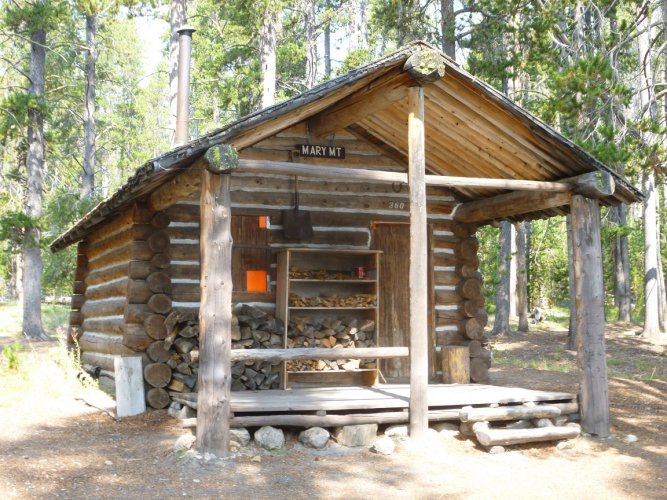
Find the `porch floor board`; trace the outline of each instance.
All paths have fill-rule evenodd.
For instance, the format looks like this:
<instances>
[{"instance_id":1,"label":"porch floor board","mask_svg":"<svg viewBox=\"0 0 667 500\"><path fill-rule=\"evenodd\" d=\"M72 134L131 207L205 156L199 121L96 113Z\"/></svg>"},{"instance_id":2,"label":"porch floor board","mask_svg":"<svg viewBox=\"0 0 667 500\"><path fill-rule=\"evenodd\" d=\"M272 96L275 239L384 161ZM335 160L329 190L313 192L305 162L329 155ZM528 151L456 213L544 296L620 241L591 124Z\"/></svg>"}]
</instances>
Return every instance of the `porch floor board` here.
<instances>
[{"instance_id":1,"label":"porch floor board","mask_svg":"<svg viewBox=\"0 0 667 500\"><path fill-rule=\"evenodd\" d=\"M404 410L409 408L410 387L406 384L388 384L369 387L337 387L293 388L286 390L273 390L232 392L231 407L235 415L253 413L278 413L327 411L344 412ZM470 405L475 406L483 405L534 402L569 402L576 401L576 395L563 392L548 392L521 388L474 384L428 385L428 399L429 411L460 408Z\"/></svg>"}]
</instances>

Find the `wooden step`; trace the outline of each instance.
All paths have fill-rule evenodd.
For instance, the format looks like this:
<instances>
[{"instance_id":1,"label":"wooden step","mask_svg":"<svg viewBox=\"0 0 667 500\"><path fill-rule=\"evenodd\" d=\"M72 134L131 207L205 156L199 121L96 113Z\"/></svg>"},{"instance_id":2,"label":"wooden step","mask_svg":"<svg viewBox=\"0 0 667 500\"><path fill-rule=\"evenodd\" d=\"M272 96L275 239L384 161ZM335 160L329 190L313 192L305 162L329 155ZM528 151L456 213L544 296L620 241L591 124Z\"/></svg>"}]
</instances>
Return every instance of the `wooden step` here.
<instances>
[{"instance_id":1,"label":"wooden step","mask_svg":"<svg viewBox=\"0 0 667 500\"><path fill-rule=\"evenodd\" d=\"M548 441L570 439L577 437L580 433L580 425L571 423L563 427L547 427L523 429L490 428L488 422L476 422L473 426L473 430L478 441L484 446L498 446Z\"/></svg>"},{"instance_id":2,"label":"wooden step","mask_svg":"<svg viewBox=\"0 0 667 500\"><path fill-rule=\"evenodd\" d=\"M476 422L505 421L529 419L542 418L554 418L561 415L561 411L558 407L550 405L537 405L533 406L511 406L479 408L464 408L459 413L460 422Z\"/></svg>"}]
</instances>

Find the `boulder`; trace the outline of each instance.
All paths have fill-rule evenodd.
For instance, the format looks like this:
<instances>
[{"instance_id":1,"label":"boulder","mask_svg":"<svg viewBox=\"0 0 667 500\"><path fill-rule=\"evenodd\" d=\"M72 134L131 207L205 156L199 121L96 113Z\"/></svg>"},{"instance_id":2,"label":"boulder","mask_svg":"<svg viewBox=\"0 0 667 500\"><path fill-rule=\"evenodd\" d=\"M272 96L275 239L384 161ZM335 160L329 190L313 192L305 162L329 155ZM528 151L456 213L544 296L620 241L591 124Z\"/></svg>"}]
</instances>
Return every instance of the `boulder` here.
<instances>
[{"instance_id":1,"label":"boulder","mask_svg":"<svg viewBox=\"0 0 667 500\"><path fill-rule=\"evenodd\" d=\"M394 442L391 438L387 436L383 436L375 440L372 445L370 449L372 452L383 455L390 455L394 453L396 446Z\"/></svg>"},{"instance_id":2,"label":"boulder","mask_svg":"<svg viewBox=\"0 0 667 500\"><path fill-rule=\"evenodd\" d=\"M407 425L393 425L395 426L390 426L384 431L384 435L388 437L407 437L409 433Z\"/></svg>"},{"instance_id":3,"label":"boulder","mask_svg":"<svg viewBox=\"0 0 667 500\"><path fill-rule=\"evenodd\" d=\"M183 452L187 451L191 449L196 440L196 436L190 434L186 434L179 437L176 441L174 447L174 451L178 453L179 452Z\"/></svg>"},{"instance_id":4,"label":"boulder","mask_svg":"<svg viewBox=\"0 0 667 500\"><path fill-rule=\"evenodd\" d=\"M320 427L313 427L304 431L299 434L299 440L304 446L316 449L320 449L326 446L330 436L329 432L327 430Z\"/></svg>"},{"instance_id":5,"label":"boulder","mask_svg":"<svg viewBox=\"0 0 667 500\"><path fill-rule=\"evenodd\" d=\"M243 428L230 428L230 441L238 443L241 447L245 446L249 443L250 439L250 435L247 429Z\"/></svg>"},{"instance_id":6,"label":"boulder","mask_svg":"<svg viewBox=\"0 0 667 500\"><path fill-rule=\"evenodd\" d=\"M284 446L285 440L284 434L282 430L269 426L264 426L257 430L254 435L255 442L261 447L268 450L275 450L280 449Z\"/></svg>"},{"instance_id":7,"label":"boulder","mask_svg":"<svg viewBox=\"0 0 667 500\"><path fill-rule=\"evenodd\" d=\"M358 425L351 425L337 428L334 435L336 440L340 445L349 447L366 446L370 446L375 441L378 427L377 424L362 424Z\"/></svg>"}]
</instances>

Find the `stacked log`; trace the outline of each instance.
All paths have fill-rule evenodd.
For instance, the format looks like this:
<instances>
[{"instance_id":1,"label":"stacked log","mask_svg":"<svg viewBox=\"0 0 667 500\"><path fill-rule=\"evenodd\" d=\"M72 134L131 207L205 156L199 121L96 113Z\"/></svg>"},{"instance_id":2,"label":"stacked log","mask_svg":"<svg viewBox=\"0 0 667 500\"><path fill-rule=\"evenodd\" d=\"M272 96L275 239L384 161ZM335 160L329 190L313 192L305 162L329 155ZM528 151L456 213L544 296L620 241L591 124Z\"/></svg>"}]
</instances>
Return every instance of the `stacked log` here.
<instances>
[{"instance_id":1,"label":"stacked log","mask_svg":"<svg viewBox=\"0 0 667 500\"><path fill-rule=\"evenodd\" d=\"M334 348L360 348L375 347L375 321L355 318L339 318L292 315L288 328L287 348L315 347ZM342 360L325 360L287 361L287 371L316 371L370 369L376 367L376 360L340 359Z\"/></svg>"},{"instance_id":2,"label":"stacked log","mask_svg":"<svg viewBox=\"0 0 667 500\"><path fill-rule=\"evenodd\" d=\"M169 217L163 212L153 212L142 206L137 206L135 209L133 250L130 255L130 261L128 266L127 303L124 316L125 322L123 344L136 351L145 351L153 341L165 339L164 321L171 310L171 278L169 272L170 262L170 238L165 230L169 223Z\"/></svg>"},{"instance_id":3,"label":"stacked log","mask_svg":"<svg viewBox=\"0 0 667 500\"><path fill-rule=\"evenodd\" d=\"M479 243L475 235L476 225L456 223L454 224L442 224L434 227L433 246L433 264L436 269L447 269L447 271L434 271L436 343L443 348L447 346L468 346L469 354L470 378L472 382L488 383L488 373L491 362L491 353L486 347L488 340L483 331L488 322L488 316L484 309L484 300L481 274L478 270L479 264L478 251ZM443 376L447 370L443 368Z\"/></svg>"},{"instance_id":4,"label":"stacked log","mask_svg":"<svg viewBox=\"0 0 667 500\"><path fill-rule=\"evenodd\" d=\"M159 322L153 314L150 324L146 324L146 329L155 339L146 350L150 362L144 366L144 379L150 387L146 394L146 400L152 408L165 408L172 400L180 402L185 394L196 393L199 368L199 324L194 314L174 311ZM283 341L282 333L285 327L281 321L259 309L244 303L236 308L232 317L232 349L253 348L281 348ZM280 377L279 362L251 361L232 363L232 391L274 389L279 387Z\"/></svg>"},{"instance_id":5,"label":"stacked log","mask_svg":"<svg viewBox=\"0 0 667 500\"><path fill-rule=\"evenodd\" d=\"M85 277L88 271L88 259L86 253L86 247L84 242L79 242L77 249L76 265L73 289L70 304L70 308L69 325L67 337L67 342L69 347L73 347L80 337L82 332L81 328L83 321L83 316L81 309L85 301Z\"/></svg>"}]
</instances>

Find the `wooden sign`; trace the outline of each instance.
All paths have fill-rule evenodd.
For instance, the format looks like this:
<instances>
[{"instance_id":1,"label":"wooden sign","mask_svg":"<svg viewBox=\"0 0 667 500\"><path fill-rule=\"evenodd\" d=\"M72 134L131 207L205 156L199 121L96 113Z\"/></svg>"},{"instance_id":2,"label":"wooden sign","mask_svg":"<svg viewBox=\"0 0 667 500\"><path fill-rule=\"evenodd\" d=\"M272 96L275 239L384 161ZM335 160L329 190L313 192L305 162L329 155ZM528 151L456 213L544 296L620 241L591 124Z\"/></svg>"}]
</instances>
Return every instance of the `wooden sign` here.
<instances>
[{"instance_id":1,"label":"wooden sign","mask_svg":"<svg viewBox=\"0 0 667 500\"><path fill-rule=\"evenodd\" d=\"M328 158L341 159L345 159L345 148L338 146L322 145L302 144L298 144L296 145L299 155L305 157Z\"/></svg>"}]
</instances>

